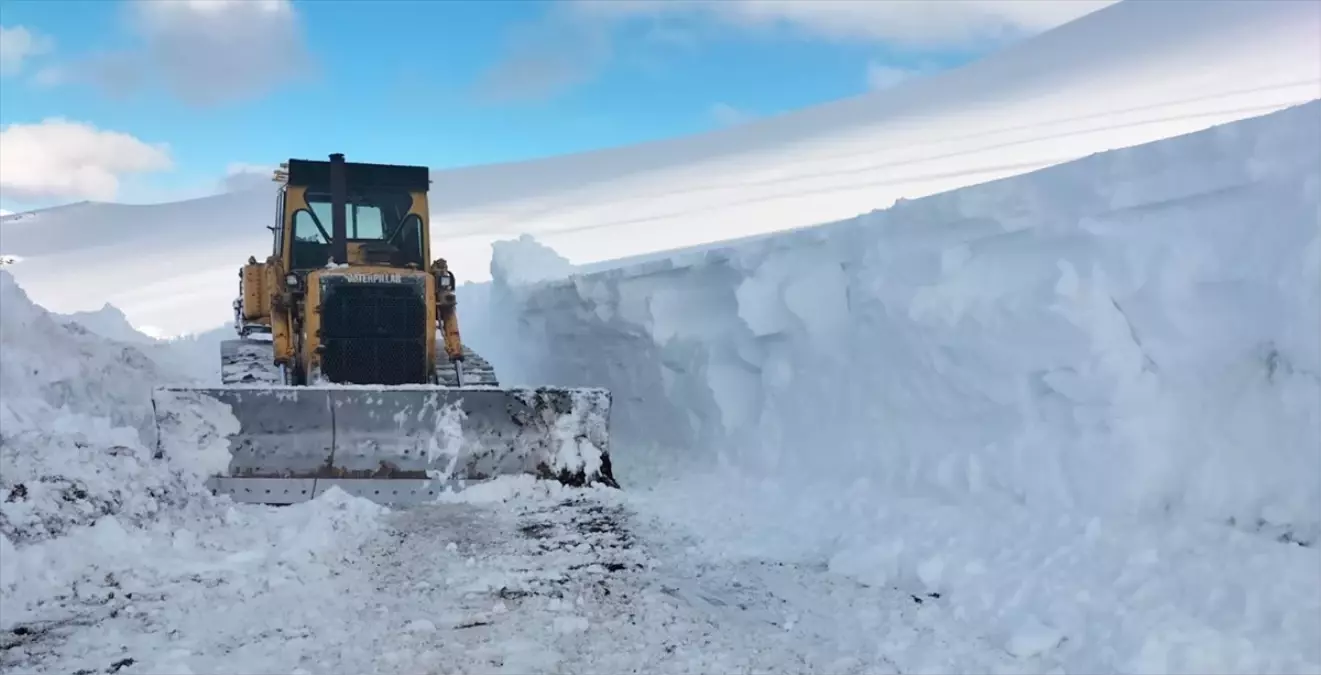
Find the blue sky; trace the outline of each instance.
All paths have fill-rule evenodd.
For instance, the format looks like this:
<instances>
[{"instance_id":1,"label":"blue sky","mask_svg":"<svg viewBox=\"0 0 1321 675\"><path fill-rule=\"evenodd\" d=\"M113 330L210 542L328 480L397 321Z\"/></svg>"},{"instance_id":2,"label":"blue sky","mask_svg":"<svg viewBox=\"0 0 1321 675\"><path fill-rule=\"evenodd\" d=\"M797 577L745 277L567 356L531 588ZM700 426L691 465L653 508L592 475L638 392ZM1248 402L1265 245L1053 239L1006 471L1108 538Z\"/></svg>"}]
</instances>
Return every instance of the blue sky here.
<instances>
[{"instance_id":1,"label":"blue sky","mask_svg":"<svg viewBox=\"0 0 1321 675\"><path fill-rule=\"evenodd\" d=\"M1054 9L1013 8L998 0L923 3L728 0L657 4L650 0L465 1L239 0L208 3L112 0L0 0L0 127L4 127L0 208L14 210L90 198L132 202L170 200L214 192L234 164L268 167L290 157L318 157L338 151L364 161L419 163L437 168L525 159L687 134L862 93L920 73L959 65L996 47L1079 15L1080 0L1037 3ZM69 184L73 165L87 174ZM70 124L41 126L56 117Z\"/></svg>"}]
</instances>

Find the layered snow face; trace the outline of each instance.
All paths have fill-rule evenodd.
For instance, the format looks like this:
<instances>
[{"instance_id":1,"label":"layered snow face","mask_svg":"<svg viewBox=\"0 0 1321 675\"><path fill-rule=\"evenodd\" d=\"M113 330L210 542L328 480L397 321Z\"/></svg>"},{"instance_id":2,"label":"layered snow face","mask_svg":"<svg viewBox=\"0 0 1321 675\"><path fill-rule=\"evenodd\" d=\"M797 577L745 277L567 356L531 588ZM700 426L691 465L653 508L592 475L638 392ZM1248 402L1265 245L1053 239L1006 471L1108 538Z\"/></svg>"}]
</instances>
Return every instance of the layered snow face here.
<instances>
[{"instance_id":1,"label":"layered snow face","mask_svg":"<svg viewBox=\"0 0 1321 675\"><path fill-rule=\"evenodd\" d=\"M617 476L643 476L672 451L691 461L725 464L751 476L839 486L861 481L873 492L988 497L1039 509L1102 514L1171 514L1234 524L1275 537L1316 543L1321 532L1321 226L1321 104L1314 103L1272 115L895 206L857 219L611 271L534 284L510 283L521 273L494 265L487 338L498 341L504 380L608 387L614 395L613 432Z\"/></svg>"},{"instance_id":2,"label":"layered snow face","mask_svg":"<svg viewBox=\"0 0 1321 675\"><path fill-rule=\"evenodd\" d=\"M469 327L507 381L607 387L613 394L613 464L635 508L687 526L709 547L732 560L761 557L821 566L878 587L899 587L981 637L977 645L1014 656L1027 672L1315 672L1321 664L1321 585L1317 584L1321 465L1321 103L917 201L851 220L720 248L685 252L617 270L523 283L527 275L493 266L493 284L465 288ZM876 647L913 670L950 670L948 651L911 664L912 649L934 626L919 619L909 627L877 631ZM547 259L551 254L525 238L503 259Z\"/></svg>"}]
</instances>

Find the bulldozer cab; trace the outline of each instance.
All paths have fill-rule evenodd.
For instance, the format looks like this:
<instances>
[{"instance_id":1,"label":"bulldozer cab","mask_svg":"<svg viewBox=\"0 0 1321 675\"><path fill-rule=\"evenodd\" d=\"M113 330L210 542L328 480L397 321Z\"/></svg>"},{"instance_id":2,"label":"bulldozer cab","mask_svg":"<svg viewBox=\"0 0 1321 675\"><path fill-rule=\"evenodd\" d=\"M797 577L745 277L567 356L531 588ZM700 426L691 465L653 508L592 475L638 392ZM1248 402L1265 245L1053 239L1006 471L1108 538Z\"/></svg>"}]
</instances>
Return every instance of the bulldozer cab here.
<instances>
[{"instance_id":1,"label":"bulldozer cab","mask_svg":"<svg viewBox=\"0 0 1321 675\"><path fill-rule=\"evenodd\" d=\"M332 155L330 161L289 160L276 175L276 180L283 183L278 200L277 225L274 229L274 252L288 272L302 272L335 264L384 266L422 270L430 258L427 193L430 181L427 167L370 164L344 162L342 155Z\"/></svg>"}]
</instances>

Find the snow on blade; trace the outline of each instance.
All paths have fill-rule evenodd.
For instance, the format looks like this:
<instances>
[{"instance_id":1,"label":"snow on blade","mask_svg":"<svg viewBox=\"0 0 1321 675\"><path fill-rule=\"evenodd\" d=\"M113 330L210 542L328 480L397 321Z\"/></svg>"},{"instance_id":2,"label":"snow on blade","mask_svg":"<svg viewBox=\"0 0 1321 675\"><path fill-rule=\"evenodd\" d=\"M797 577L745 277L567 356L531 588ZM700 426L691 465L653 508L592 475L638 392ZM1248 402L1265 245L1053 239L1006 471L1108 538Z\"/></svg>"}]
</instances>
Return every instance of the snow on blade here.
<instances>
[{"instance_id":1,"label":"snow on blade","mask_svg":"<svg viewBox=\"0 0 1321 675\"><path fill-rule=\"evenodd\" d=\"M554 422L552 433L555 445L549 466L555 475L582 475L588 477L600 476L605 458L601 443L608 437L607 418L600 413L599 400L607 395L599 390L569 392L571 409L569 413L561 415Z\"/></svg>"},{"instance_id":2,"label":"snow on blade","mask_svg":"<svg viewBox=\"0 0 1321 675\"><path fill-rule=\"evenodd\" d=\"M1309 672L1321 667L1321 582L1321 312L1321 102L895 206L860 218L559 281L508 283L519 271L493 268L489 332L519 335L501 368L519 379L608 388L615 397L612 442L619 477L657 513L685 522L727 555L817 560L870 583L934 593L1011 654L1072 672Z\"/></svg>"},{"instance_id":3,"label":"snow on blade","mask_svg":"<svg viewBox=\"0 0 1321 675\"><path fill-rule=\"evenodd\" d=\"M428 439L427 458L429 464L433 464L442 457L449 457L449 462L444 472L432 470L427 472L430 478L443 480L451 477L458 462L464 439L462 423L466 416L459 401L444 406L436 416L434 434ZM398 418L402 413L396 417L402 429L404 420Z\"/></svg>"}]
</instances>

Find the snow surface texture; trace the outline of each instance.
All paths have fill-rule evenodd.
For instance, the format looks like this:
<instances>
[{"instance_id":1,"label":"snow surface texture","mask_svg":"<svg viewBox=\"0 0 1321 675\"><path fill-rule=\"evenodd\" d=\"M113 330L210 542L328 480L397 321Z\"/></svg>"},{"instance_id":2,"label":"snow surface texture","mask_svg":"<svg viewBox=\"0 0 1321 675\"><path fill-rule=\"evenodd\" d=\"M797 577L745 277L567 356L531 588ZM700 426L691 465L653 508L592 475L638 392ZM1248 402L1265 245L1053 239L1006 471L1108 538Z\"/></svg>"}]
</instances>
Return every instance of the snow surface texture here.
<instances>
[{"instance_id":1,"label":"snow surface texture","mask_svg":"<svg viewBox=\"0 0 1321 675\"><path fill-rule=\"evenodd\" d=\"M957 70L907 82L894 88L691 137L535 161L434 171L431 198L435 254L446 257L460 282L486 280L494 242L529 232L574 262L614 265L614 260L853 217L905 197L918 197L1257 115L1321 96L1321 4L1313 1L1146 0L1119 3ZM108 302L122 309L135 326L164 335L202 332L229 321L241 261L271 251L267 229L274 212L273 187L177 203L143 206L87 203L40 211L0 223L0 255L20 256L13 272L36 301L55 311L93 310ZM362 155L361 161L388 162L398 158ZM85 277L98 279L91 294Z\"/></svg>"},{"instance_id":2,"label":"snow surface texture","mask_svg":"<svg viewBox=\"0 0 1321 675\"><path fill-rule=\"evenodd\" d=\"M1005 625L1006 649L1017 653L1061 646L1070 670L1313 671L1321 667L1321 555L1321 219L1321 103L920 200L834 224L616 270L526 285L505 282L521 273L494 266L484 338L517 335L499 349L504 380L608 387L612 392L616 475L638 487L654 472L677 475L656 457L675 457L718 469L699 499L691 476L656 483L653 507L670 517L705 523L706 535L741 554L820 556L860 579L952 592L962 617ZM545 258L529 251L505 260ZM1086 650L1104 643L1109 656Z\"/></svg>"},{"instance_id":3,"label":"snow surface texture","mask_svg":"<svg viewBox=\"0 0 1321 675\"><path fill-rule=\"evenodd\" d=\"M52 624L36 637L0 653L0 663L24 672L231 673L459 672L463 673L778 672L886 673L942 670L942 664L977 672L1038 672L1043 661L1009 656L973 635L945 632L948 610L892 589L839 582L805 566L754 561L694 563L693 549L663 544L672 534L661 524L632 517L616 495L563 489L513 478L482 486L433 508L387 513L336 492L303 506L271 510L231 509L224 516L174 530L128 531L98 526L106 564L138 561L79 587L84 603L96 607L78 618L85 626ZM897 633L903 641L877 641L876 636Z\"/></svg>"}]
</instances>

